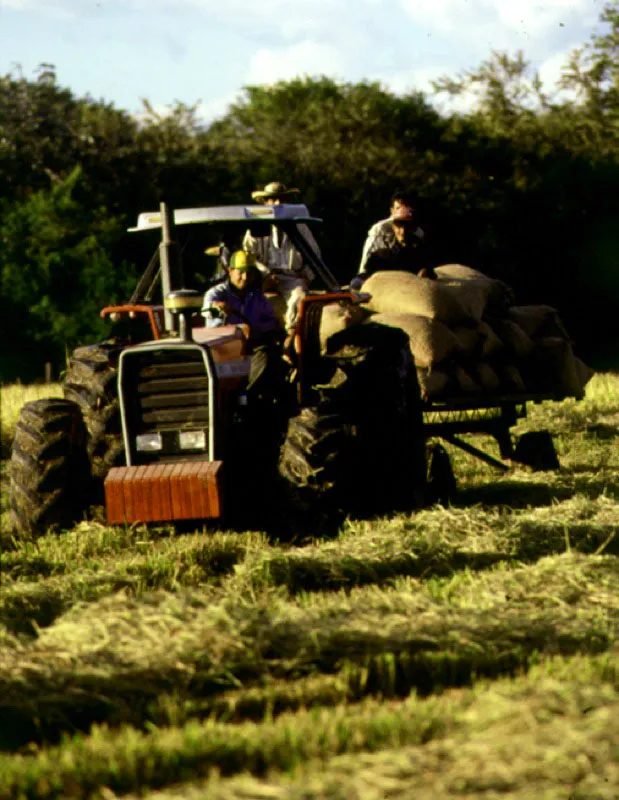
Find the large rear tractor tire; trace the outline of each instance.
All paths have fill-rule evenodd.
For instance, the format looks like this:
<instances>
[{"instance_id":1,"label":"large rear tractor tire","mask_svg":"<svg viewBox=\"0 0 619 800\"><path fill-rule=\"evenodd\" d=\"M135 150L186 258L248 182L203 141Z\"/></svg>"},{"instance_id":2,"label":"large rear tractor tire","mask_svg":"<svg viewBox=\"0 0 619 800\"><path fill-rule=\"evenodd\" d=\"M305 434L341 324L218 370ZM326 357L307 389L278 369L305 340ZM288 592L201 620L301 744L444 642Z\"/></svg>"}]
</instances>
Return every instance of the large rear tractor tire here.
<instances>
[{"instance_id":1,"label":"large rear tractor tire","mask_svg":"<svg viewBox=\"0 0 619 800\"><path fill-rule=\"evenodd\" d=\"M42 536L51 528L67 529L82 519L89 505L90 481L90 468L87 452L87 431L79 408L74 403L61 399L45 399L26 403L22 408L17 422L10 463L10 513L12 530L17 534L32 537Z\"/></svg>"},{"instance_id":2,"label":"large rear tractor tire","mask_svg":"<svg viewBox=\"0 0 619 800\"><path fill-rule=\"evenodd\" d=\"M363 515L410 509L421 505L425 499L426 479L425 444L419 387L406 336L398 330L380 325L366 324L349 328L331 337L329 359L333 367L330 380L317 388L317 403L290 420L279 463L279 474L292 490L291 495L300 512L338 518L346 514Z\"/></svg>"},{"instance_id":3,"label":"large rear tractor tire","mask_svg":"<svg viewBox=\"0 0 619 800\"><path fill-rule=\"evenodd\" d=\"M87 448L95 484L96 500L103 502L103 482L110 468L124 465L124 449L121 430L121 422L117 386L117 362L121 350L120 346L107 343L78 347L70 357L63 388L65 398L77 404L82 412L88 432L88 441Z\"/></svg>"}]
</instances>

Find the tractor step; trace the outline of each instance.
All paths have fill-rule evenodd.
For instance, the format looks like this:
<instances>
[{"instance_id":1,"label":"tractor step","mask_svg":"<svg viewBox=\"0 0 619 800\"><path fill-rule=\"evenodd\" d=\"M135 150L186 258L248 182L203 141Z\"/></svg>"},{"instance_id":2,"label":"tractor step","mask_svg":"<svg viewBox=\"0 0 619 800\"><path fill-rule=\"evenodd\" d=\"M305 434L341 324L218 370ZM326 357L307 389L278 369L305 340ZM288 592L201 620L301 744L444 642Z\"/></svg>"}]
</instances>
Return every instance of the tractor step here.
<instances>
[{"instance_id":1,"label":"tractor step","mask_svg":"<svg viewBox=\"0 0 619 800\"><path fill-rule=\"evenodd\" d=\"M107 519L109 524L120 524L138 522L160 522L187 519L218 518L222 516L222 471L223 461L193 461L112 468L105 479L105 494Z\"/></svg>"}]
</instances>

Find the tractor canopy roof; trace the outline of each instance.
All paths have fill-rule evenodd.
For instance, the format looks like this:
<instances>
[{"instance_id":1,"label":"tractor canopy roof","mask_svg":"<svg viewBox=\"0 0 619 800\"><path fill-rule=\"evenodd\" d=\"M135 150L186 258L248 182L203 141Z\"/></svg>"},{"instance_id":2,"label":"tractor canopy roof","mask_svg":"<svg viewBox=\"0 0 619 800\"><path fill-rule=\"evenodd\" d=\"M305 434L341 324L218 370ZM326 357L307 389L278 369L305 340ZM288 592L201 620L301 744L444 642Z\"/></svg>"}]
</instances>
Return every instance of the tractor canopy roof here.
<instances>
[{"instance_id":1,"label":"tractor canopy roof","mask_svg":"<svg viewBox=\"0 0 619 800\"><path fill-rule=\"evenodd\" d=\"M183 225L205 223L254 223L263 221L276 225L280 222L322 222L317 218L311 217L306 206L302 204L282 204L280 205L241 205L206 207L179 209L174 210L174 225ZM133 232L161 228L162 222L160 211L141 212L138 216L137 226L127 229Z\"/></svg>"}]
</instances>

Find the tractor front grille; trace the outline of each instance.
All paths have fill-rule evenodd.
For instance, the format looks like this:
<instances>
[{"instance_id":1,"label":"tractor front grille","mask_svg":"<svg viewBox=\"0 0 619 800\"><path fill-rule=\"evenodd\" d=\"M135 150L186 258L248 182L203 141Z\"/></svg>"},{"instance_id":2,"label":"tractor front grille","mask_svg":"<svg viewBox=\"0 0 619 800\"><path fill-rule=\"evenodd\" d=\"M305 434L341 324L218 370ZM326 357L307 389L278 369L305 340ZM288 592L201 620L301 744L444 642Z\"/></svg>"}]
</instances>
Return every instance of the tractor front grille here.
<instances>
[{"instance_id":1,"label":"tractor front grille","mask_svg":"<svg viewBox=\"0 0 619 800\"><path fill-rule=\"evenodd\" d=\"M214 410L210 399L213 395L212 378L214 373L208 352L197 345L169 345L145 346L125 351L121 357L120 391L124 425L125 445L133 464L146 464L154 461L185 460L208 458L212 445L211 430ZM204 432L205 448L192 450L182 449L180 433L189 432ZM147 452L141 451L137 441L143 434L161 434L162 445L160 449Z\"/></svg>"},{"instance_id":2,"label":"tractor front grille","mask_svg":"<svg viewBox=\"0 0 619 800\"><path fill-rule=\"evenodd\" d=\"M157 430L164 430L172 424L188 429L198 423L209 425L209 379L205 371L205 366L200 353L187 353L186 350L183 354L186 359L181 362L176 359L169 361L161 360L144 365L139 369L137 391L141 427ZM188 355L194 356L188 360Z\"/></svg>"}]
</instances>

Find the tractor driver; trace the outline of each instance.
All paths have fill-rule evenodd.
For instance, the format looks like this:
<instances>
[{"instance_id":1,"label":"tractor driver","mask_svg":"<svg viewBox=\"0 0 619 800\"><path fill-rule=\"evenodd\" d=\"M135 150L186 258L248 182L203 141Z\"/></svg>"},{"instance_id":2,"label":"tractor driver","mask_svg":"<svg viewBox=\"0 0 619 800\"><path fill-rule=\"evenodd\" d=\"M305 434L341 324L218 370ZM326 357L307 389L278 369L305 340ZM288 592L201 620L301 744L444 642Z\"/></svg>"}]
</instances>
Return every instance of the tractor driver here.
<instances>
[{"instance_id":1,"label":"tractor driver","mask_svg":"<svg viewBox=\"0 0 619 800\"><path fill-rule=\"evenodd\" d=\"M272 400L284 379L284 367L279 346L283 335L271 305L260 287L260 275L255 255L239 249L230 255L227 279L209 289L205 295L202 310L208 328L228 324L248 324L250 331L249 341L252 347L251 365L247 392L252 398L267 401Z\"/></svg>"},{"instance_id":2,"label":"tractor driver","mask_svg":"<svg viewBox=\"0 0 619 800\"><path fill-rule=\"evenodd\" d=\"M260 287L259 274L256 257L251 253L238 249L229 257L227 278L207 291L205 295L202 312L206 320L207 327L214 327L226 324L248 324L253 335L257 336L276 329L278 325L272 307Z\"/></svg>"}]
</instances>

